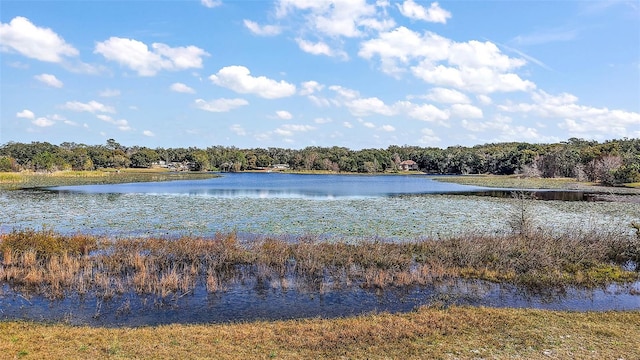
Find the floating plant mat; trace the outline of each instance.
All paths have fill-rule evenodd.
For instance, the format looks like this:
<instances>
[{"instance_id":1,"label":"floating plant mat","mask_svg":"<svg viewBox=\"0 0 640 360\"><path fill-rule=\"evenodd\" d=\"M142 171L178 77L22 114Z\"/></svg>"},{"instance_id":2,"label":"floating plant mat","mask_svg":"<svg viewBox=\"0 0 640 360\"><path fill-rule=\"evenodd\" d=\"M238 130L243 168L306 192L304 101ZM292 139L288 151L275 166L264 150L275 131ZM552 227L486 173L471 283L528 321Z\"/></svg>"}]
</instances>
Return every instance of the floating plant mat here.
<instances>
[{"instance_id":1,"label":"floating plant mat","mask_svg":"<svg viewBox=\"0 0 640 360\"><path fill-rule=\"evenodd\" d=\"M37 296L28 297L13 291L5 284L0 295L0 319L5 320L19 319L48 322L63 322L76 325L111 326L138 326L177 323L212 323L263 320L273 320L318 317L325 318L349 316L373 312L407 312L424 305L466 305L500 307L514 307L580 311L640 310L640 296L631 294L629 290L640 292L640 282L630 285L611 285L604 289L582 290L574 288L556 289L534 292L511 285L499 284L475 280L444 281L425 286L379 290L356 288L314 290L274 281L258 281L254 279L236 283L223 292L208 293L203 285L186 295L163 298L125 294L106 300L89 295L84 297L72 296L59 300L50 300Z\"/></svg>"},{"instance_id":2,"label":"floating plant mat","mask_svg":"<svg viewBox=\"0 0 640 360\"><path fill-rule=\"evenodd\" d=\"M479 196L433 195L412 195L355 199L351 198L328 200L268 198L227 198L200 196L148 194L102 194L62 193L24 190L0 193L0 232L8 232L15 228L40 228L44 226L62 233L80 232L115 237L140 236L210 236L218 232L236 231L241 234L295 236L307 234L355 240L374 237L402 241L408 239L470 232L488 234L508 232L507 220L523 203L516 199ZM617 231L628 228L631 221L638 221L640 203L540 201L526 200L524 204L534 223L563 231L567 229L599 229L603 231Z\"/></svg>"}]
</instances>

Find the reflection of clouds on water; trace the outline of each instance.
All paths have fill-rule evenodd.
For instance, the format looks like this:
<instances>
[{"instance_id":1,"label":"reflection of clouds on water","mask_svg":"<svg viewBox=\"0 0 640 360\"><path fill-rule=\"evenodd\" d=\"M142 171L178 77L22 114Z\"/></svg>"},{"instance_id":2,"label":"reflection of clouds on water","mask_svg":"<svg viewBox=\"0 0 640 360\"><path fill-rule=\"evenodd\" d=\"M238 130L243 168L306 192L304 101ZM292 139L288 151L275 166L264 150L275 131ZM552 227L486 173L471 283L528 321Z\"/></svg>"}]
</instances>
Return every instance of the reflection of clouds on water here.
<instances>
[{"instance_id":1,"label":"reflection of clouds on water","mask_svg":"<svg viewBox=\"0 0 640 360\"><path fill-rule=\"evenodd\" d=\"M139 326L178 323L210 323L236 321L272 320L319 317L325 318L349 316L374 312L406 312L425 305L436 304L440 306L459 305L528 308L581 311L631 310L639 308L638 295L629 294L628 285L611 285L607 289L583 290L570 288L564 289L544 289L533 291L506 284L498 284L476 280L447 280L427 285L384 289L364 289L358 286L333 288L330 283L321 285L298 279L284 279L267 281L249 277L225 286L225 290L209 294L202 283L186 296L170 296L165 298L128 293L116 296L109 300L98 300L93 295L77 296L68 296L63 299L50 301L38 296L31 296L28 300L5 285L0 295L3 306L0 319L20 319L40 321L62 321L74 325L111 326Z\"/></svg>"}]
</instances>

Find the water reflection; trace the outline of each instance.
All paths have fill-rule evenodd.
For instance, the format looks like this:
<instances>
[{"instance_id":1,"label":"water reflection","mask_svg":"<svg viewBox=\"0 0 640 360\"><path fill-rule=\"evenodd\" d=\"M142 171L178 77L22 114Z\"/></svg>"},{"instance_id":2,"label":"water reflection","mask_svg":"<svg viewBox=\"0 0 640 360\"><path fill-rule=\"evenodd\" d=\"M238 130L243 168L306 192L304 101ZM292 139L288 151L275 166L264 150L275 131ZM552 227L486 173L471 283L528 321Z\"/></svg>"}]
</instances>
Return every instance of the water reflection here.
<instances>
[{"instance_id":1,"label":"water reflection","mask_svg":"<svg viewBox=\"0 0 640 360\"><path fill-rule=\"evenodd\" d=\"M263 320L274 320L319 317L326 318L350 316L374 312L407 312L424 305L461 305L549 309L554 310L596 311L613 310L640 310L640 296L631 294L640 292L640 281L630 285L611 285L605 289L585 290L570 288L533 291L506 284L498 284L474 280L453 280L437 282L424 286L405 287L373 290L351 287L333 289L319 288L315 291L296 287L289 283L282 287L282 282L253 278L231 285L224 291L209 294L204 286L197 286L192 293L164 298L129 293L105 300L91 296L70 295L61 300L51 301L38 296L28 297L14 291L5 284L0 293L0 319L5 320L63 321L75 325L112 326L138 326L177 323L212 323Z\"/></svg>"}]
</instances>

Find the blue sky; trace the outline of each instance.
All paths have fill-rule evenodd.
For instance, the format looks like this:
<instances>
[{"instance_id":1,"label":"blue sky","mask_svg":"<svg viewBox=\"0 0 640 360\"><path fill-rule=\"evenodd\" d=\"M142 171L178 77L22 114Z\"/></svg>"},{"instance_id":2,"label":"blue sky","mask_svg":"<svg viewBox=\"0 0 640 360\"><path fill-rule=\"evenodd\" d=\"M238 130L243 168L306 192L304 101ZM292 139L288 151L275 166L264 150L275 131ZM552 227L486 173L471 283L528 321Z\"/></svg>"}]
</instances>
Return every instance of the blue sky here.
<instances>
[{"instance_id":1,"label":"blue sky","mask_svg":"<svg viewBox=\"0 0 640 360\"><path fill-rule=\"evenodd\" d=\"M127 146L170 147L215 146L303 148L307 146L343 146L354 149L409 145L441 147L511 141L553 143L574 137L599 140L640 137L640 3L636 1L524 1L310 0L248 1L214 0L186 1L0 1L0 143L41 141L104 144L110 137Z\"/></svg>"}]
</instances>

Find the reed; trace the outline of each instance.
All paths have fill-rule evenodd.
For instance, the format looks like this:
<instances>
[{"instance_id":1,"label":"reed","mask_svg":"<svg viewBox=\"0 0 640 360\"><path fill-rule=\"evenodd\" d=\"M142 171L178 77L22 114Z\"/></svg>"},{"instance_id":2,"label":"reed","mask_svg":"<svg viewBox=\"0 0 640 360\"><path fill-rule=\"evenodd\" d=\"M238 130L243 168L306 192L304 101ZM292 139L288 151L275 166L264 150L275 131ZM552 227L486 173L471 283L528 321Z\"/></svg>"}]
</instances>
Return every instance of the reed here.
<instances>
[{"instance_id":1,"label":"reed","mask_svg":"<svg viewBox=\"0 0 640 360\"><path fill-rule=\"evenodd\" d=\"M107 299L124 293L151 294L161 298L188 294L201 284L210 292L220 291L239 279L255 278L276 286L296 286L313 291L352 286L375 289L424 285L445 279L458 278L479 279L535 287L558 287L567 286L596 287L610 283L636 281L640 276L640 269L628 270L628 264L638 264L640 250L640 237L628 232L604 233L594 230L576 230L559 235L539 230L496 236L470 235L439 239L424 239L402 243L375 241L354 243L322 241L307 236L295 241L269 238L249 243L240 242L235 233L217 234L211 239L188 237L176 239L155 238L147 239L108 239L79 235L64 236L45 229L39 231L27 229L0 235L0 249L3 253L0 269L0 281L20 289L56 298L73 291L83 294L90 292Z\"/></svg>"}]
</instances>

